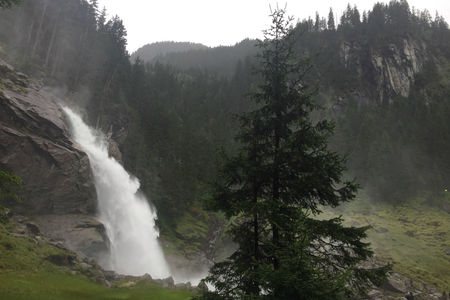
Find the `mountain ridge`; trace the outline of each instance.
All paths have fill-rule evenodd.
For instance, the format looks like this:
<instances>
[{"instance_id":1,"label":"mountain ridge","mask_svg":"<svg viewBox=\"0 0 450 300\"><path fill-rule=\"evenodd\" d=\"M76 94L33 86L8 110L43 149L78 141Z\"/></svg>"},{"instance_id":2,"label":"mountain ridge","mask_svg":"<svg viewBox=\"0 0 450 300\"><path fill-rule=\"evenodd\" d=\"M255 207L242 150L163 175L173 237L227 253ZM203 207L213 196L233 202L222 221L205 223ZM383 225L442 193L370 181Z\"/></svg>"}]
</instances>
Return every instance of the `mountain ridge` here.
<instances>
[{"instance_id":1,"label":"mountain ridge","mask_svg":"<svg viewBox=\"0 0 450 300\"><path fill-rule=\"evenodd\" d=\"M133 63L138 57L145 62L150 62L156 57L165 55L171 53L186 52L192 50L209 49L209 47L199 43L187 42L165 41L161 41L147 44L139 48L131 54L130 59Z\"/></svg>"}]
</instances>

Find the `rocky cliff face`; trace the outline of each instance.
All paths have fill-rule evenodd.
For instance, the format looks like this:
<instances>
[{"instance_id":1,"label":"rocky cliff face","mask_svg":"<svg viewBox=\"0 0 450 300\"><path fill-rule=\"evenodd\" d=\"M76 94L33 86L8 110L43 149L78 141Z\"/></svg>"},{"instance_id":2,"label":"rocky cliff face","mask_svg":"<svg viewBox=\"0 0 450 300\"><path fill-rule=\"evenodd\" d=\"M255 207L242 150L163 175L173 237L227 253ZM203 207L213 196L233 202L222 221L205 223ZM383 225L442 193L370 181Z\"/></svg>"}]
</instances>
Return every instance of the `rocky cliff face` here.
<instances>
[{"instance_id":1,"label":"rocky cliff face","mask_svg":"<svg viewBox=\"0 0 450 300\"><path fill-rule=\"evenodd\" d=\"M28 215L77 213L93 213L95 209L95 201L96 197L88 157L70 140L63 113L57 99L36 85L32 84L22 75L15 73L12 68L5 64L0 62L0 71L2 91L0 95L0 168L14 172L23 179L24 188L20 195L24 201L17 207L18 212Z\"/></svg>"},{"instance_id":2,"label":"rocky cliff face","mask_svg":"<svg viewBox=\"0 0 450 300\"><path fill-rule=\"evenodd\" d=\"M389 43L382 47L378 48L371 46L363 46L353 42L342 42L340 48L340 57L346 68L351 68L357 73L360 78L365 77L365 81L371 84L370 91L366 92L369 99L375 97L378 102L382 102L386 100L391 102L396 96L408 97L415 81L415 77L423 68L428 58L426 44L411 38L403 38L397 43Z\"/></svg>"},{"instance_id":3,"label":"rocky cliff face","mask_svg":"<svg viewBox=\"0 0 450 300\"><path fill-rule=\"evenodd\" d=\"M42 231L52 238L62 241L66 247L77 252L94 258L97 252L104 251L107 246L107 239L104 233L103 225L96 220L94 216L96 205L96 193L88 157L71 139L60 104L61 101L37 84L32 83L25 75L15 72L11 66L0 60L0 168L15 173L23 179L23 188L20 192L21 202L13 207L14 212L34 218Z\"/></svg>"}]
</instances>

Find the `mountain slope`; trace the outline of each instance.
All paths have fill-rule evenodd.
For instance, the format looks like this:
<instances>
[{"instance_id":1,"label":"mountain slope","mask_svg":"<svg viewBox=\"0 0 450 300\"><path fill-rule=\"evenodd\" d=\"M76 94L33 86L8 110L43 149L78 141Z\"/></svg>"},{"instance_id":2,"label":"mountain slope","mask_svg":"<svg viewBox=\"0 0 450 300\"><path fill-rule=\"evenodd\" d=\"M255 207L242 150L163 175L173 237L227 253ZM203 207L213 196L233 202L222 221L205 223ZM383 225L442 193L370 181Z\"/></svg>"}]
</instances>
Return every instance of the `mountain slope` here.
<instances>
[{"instance_id":1,"label":"mountain slope","mask_svg":"<svg viewBox=\"0 0 450 300\"><path fill-rule=\"evenodd\" d=\"M147 59L140 57L146 62L153 62L157 61L161 63L168 64L173 66L180 70L185 70L196 69L205 70L214 74L230 76L235 72L238 62L251 58L256 54L257 50L255 46L256 42L255 40L246 39L233 46L220 46L211 48L205 47L201 47L184 51L167 51L156 56L148 56L153 58L151 59ZM132 56L132 60L136 54L135 52Z\"/></svg>"},{"instance_id":2,"label":"mountain slope","mask_svg":"<svg viewBox=\"0 0 450 300\"><path fill-rule=\"evenodd\" d=\"M204 49L208 49L208 47L204 45L197 43L185 42L181 42L166 41L162 42L158 42L145 45L140 48L130 55L130 59L133 63L138 57L145 62L151 62L154 58L159 56L163 56L169 53L187 52L188 51Z\"/></svg>"}]
</instances>

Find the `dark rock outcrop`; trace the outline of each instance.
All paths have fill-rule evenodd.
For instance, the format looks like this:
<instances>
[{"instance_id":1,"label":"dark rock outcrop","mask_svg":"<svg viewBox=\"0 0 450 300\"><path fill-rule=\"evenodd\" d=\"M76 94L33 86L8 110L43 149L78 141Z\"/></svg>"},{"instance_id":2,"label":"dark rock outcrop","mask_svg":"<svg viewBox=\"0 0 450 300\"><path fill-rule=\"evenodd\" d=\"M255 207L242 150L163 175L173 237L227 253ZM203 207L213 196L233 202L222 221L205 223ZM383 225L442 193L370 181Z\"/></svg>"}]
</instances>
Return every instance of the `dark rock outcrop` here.
<instances>
[{"instance_id":1,"label":"dark rock outcrop","mask_svg":"<svg viewBox=\"0 0 450 300\"><path fill-rule=\"evenodd\" d=\"M43 235L56 241L61 241L64 247L73 251L82 258L93 258L97 261L101 261L102 257L107 253L109 246L109 240L107 237L104 226L94 216L80 215L46 215L42 216L37 216L33 217L34 222L36 223Z\"/></svg>"},{"instance_id":2,"label":"dark rock outcrop","mask_svg":"<svg viewBox=\"0 0 450 300\"><path fill-rule=\"evenodd\" d=\"M46 258L50 262L59 266L71 266L75 265L76 256L72 255L64 254L61 254L57 255L51 255Z\"/></svg>"},{"instance_id":3,"label":"dark rock outcrop","mask_svg":"<svg viewBox=\"0 0 450 300\"><path fill-rule=\"evenodd\" d=\"M0 60L0 169L10 171L20 176L23 181L23 189L18 193L22 201L12 204L13 213L27 216L17 219L23 233L30 232L35 236L41 233L56 245L69 249L83 257L98 258L108 249L109 245L103 225L93 216L96 208L96 193L88 156L78 145L71 140L60 100L49 91L37 84L31 82L25 75L15 72L12 67ZM48 258L57 263L59 258ZM29 218L36 222L28 222Z\"/></svg>"},{"instance_id":4,"label":"dark rock outcrop","mask_svg":"<svg viewBox=\"0 0 450 300\"><path fill-rule=\"evenodd\" d=\"M0 60L0 169L11 171L22 178L24 187L20 194L23 201L14 208L19 213L27 215L82 213L88 214L94 212L96 195L87 155L72 142L64 118L63 112L56 98L36 84L30 83L26 77L17 73L8 65Z\"/></svg>"},{"instance_id":5,"label":"dark rock outcrop","mask_svg":"<svg viewBox=\"0 0 450 300\"><path fill-rule=\"evenodd\" d=\"M355 41L348 41L340 43L339 52L341 61L345 67L350 72L355 72L361 80L370 86L360 86L357 91L353 91L353 97L365 103L371 99L375 99L380 103L384 101L392 102L397 96L408 97L415 83L415 76L423 69L426 62L431 59L427 53L427 48L425 43L410 37L399 40L397 43L387 43L381 47L375 47L367 45L363 45Z\"/></svg>"}]
</instances>

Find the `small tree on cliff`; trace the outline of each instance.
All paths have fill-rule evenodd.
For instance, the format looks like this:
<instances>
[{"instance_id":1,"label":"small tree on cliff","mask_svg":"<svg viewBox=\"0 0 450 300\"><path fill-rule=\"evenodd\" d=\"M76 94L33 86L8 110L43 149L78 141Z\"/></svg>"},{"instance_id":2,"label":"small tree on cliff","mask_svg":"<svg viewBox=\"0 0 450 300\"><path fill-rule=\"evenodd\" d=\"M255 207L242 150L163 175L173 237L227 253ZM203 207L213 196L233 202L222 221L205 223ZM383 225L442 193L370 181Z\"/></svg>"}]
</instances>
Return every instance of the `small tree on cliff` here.
<instances>
[{"instance_id":1,"label":"small tree on cliff","mask_svg":"<svg viewBox=\"0 0 450 300\"><path fill-rule=\"evenodd\" d=\"M11 173L4 171L0 169L0 222L5 222L5 216L9 213L9 209L3 205L9 206L11 203L11 201L14 202L20 201L19 197L17 196L16 191L22 187L22 181L20 177Z\"/></svg>"},{"instance_id":2,"label":"small tree on cliff","mask_svg":"<svg viewBox=\"0 0 450 300\"><path fill-rule=\"evenodd\" d=\"M296 59L290 18L285 18L285 9L276 9L271 15L273 24L265 33L265 39L260 42L260 66L261 86L250 96L258 108L241 116L241 130L237 138L241 145L240 153L227 161L217 182L211 208L225 212L231 219L230 234L239 247L227 260L214 265L207 280L215 286L216 292L203 294L204 299L348 299L353 294L363 292L368 285L380 282L385 276L387 268L369 270L360 268L360 264L372 255L369 244L360 241L366 237L366 228L343 227L341 217L323 221L316 218L322 206L336 206L353 198L358 187L352 182L342 181L343 161L337 154L327 150L327 139L332 131L332 124L325 120L313 123L310 112L318 108L312 98L314 91L304 82L310 68L307 59Z\"/></svg>"}]
</instances>

